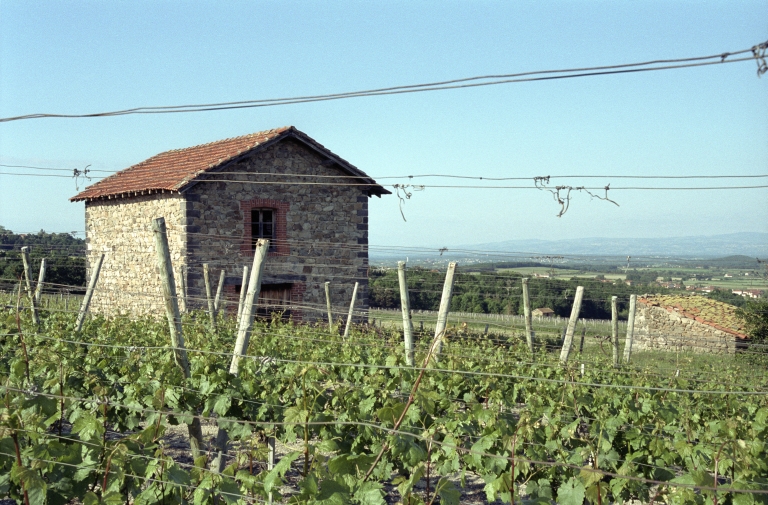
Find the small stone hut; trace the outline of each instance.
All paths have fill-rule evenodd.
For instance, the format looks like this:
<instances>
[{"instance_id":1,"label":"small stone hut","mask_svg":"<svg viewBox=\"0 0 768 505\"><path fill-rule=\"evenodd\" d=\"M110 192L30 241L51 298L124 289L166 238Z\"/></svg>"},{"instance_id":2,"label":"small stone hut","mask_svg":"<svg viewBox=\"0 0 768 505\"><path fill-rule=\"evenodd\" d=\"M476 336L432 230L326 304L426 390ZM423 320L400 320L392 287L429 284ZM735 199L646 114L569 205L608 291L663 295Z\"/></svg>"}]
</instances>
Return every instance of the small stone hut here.
<instances>
[{"instance_id":1,"label":"small stone hut","mask_svg":"<svg viewBox=\"0 0 768 505\"><path fill-rule=\"evenodd\" d=\"M635 341L634 345L637 349L702 352L707 353L732 353L747 342L748 338L742 322L735 315L737 307L701 296L689 295L647 295L638 299L635 322Z\"/></svg>"},{"instance_id":2,"label":"small stone hut","mask_svg":"<svg viewBox=\"0 0 768 505\"><path fill-rule=\"evenodd\" d=\"M156 217L165 217L172 262L178 286L186 285L186 308L202 308L206 306L203 264L209 264L211 282L215 290L221 270L225 271L224 292L230 303L238 299L244 267L252 265L255 240L262 237L272 240L266 262L259 305L267 303L290 314L294 320L315 320L325 314L324 282L331 281L332 301L339 310L349 305L355 281L359 282L357 309L368 308L368 199L390 193L366 174L294 127L283 127L201 145L163 152L95 183L70 200L85 202L87 261L89 271L100 254L106 253L91 307L96 313L137 315L162 313L164 309L151 222Z\"/></svg>"},{"instance_id":3,"label":"small stone hut","mask_svg":"<svg viewBox=\"0 0 768 505\"><path fill-rule=\"evenodd\" d=\"M553 317L555 314L553 309L546 307L542 307L544 308L538 308L533 310L532 312L532 316L539 317Z\"/></svg>"}]
</instances>

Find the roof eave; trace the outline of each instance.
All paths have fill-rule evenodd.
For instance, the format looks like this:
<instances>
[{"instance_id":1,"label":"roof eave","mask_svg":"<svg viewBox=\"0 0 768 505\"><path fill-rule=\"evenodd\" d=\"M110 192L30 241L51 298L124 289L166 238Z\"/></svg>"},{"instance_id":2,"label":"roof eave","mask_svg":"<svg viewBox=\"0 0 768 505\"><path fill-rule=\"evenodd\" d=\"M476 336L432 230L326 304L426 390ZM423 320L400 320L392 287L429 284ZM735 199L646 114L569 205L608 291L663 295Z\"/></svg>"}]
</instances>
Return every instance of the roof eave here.
<instances>
[{"instance_id":1,"label":"roof eave","mask_svg":"<svg viewBox=\"0 0 768 505\"><path fill-rule=\"evenodd\" d=\"M96 196L81 196L86 192L83 192L69 199L72 202L76 202L83 201L87 203L98 201L116 200L121 199L133 198L141 196L157 194L177 194L181 193L177 189L161 188L152 188L148 189L127 191Z\"/></svg>"}]
</instances>

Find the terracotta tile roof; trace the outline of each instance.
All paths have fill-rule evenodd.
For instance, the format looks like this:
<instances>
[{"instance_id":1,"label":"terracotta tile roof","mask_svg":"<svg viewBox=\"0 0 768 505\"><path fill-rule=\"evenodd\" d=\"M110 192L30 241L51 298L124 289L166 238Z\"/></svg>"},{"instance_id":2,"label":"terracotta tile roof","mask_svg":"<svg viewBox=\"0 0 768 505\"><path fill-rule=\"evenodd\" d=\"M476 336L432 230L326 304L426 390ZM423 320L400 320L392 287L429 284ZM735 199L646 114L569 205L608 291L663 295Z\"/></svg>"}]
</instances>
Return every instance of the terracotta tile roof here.
<instances>
[{"instance_id":1,"label":"terracotta tile roof","mask_svg":"<svg viewBox=\"0 0 768 505\"><path fill-rule=\"evenodd\" d=\"M199 176L207 172L214 171L226 163L257 148L262 148L288 137L295 138L324 156L336 162L343 170L351 175L361 177L360 182L370 184L370 192L379 196L392 193L379 185L364 173L292 126L287 126L186 148L166 151L112 175L88 187L83 191L70 199L70 201L88 201L98 199L128 197L151 193L166 192L181 192Z\"/></svg>"},{"instance_id":2,"label":"terracotta tile roof","mask_svg":"<svg viewBox=\"0 0 768 505\"><path fill-rule=\"evenodd\" d=\"M663 308L670 312L674 311L681 315L730 334L742 339L748 339L743 322L736 315L737 307L732 305L701 296L691 295L686 296L680 295L656 295L639 298L638 301L648 306L655 306Z\"/></svg>"}]
</instances>

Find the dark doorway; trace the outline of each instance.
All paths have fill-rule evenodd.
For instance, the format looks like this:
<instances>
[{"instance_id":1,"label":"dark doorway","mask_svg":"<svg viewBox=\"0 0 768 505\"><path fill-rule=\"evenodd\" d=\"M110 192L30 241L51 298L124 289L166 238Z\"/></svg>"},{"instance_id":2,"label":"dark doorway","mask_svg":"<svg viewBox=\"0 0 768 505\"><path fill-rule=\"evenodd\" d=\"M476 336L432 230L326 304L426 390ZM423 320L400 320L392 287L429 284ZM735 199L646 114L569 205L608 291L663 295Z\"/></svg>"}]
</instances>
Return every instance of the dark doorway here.
<instances>
[{"instance_id":1,"label":"dark doorway","mask_svg":"<svg viewBox=\"0 0 768 505\"><path fill-rule=\"evenodd\" d=\"M255 309L255 316L264 319L271 319L273 313L282 313L282 320L290 320L291 311L290 311L292 283L280 283L278 284L262 284L258 300ZM239 299L241 286L236 284L235 289L236 293Z\"/></svg>"}]
</instances>

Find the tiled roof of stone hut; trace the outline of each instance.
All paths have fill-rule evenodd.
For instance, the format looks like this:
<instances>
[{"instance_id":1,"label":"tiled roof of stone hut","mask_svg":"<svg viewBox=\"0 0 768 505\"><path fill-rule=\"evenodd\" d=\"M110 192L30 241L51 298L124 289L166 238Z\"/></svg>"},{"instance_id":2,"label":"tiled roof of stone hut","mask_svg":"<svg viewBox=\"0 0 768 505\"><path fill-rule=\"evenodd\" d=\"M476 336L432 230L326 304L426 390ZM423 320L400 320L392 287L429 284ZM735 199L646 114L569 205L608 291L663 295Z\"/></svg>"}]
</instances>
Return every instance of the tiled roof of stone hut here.
<instances>
[{"instance_id":1,"label":"tiled roof of stone hut","mask_svg":"<svg viewBox=\"0 0 768 505\"><path fill-rule=\"evenodd\" d=\"M338 156L293 126L287 126L186 148L166 151L112 175L88 187L83 191L69 200L75 201L130 197L139 195L166 192L181 192L198 177L204 174L215 171L227 163L254 151L261 149L287 138L293 138L301 142L336 164L341 170L356 178L352 181L367 185L370 194L379 196L391 193L366 174Z\"/></svg>"},{"instance_id":2,"label":"tiled roof of stone hut","mask_svg":"<svg viewBox=\"0 0 768 505\"><path fill-rule=\"evenodd\" d=\"M701 296L662 295L640 297L638 301L648 306L662 307L669 312L674 311L681 315L730 334L742 339L748 338L743 322L736 315L737 308L732 305Z\"/></svg>"}]
</instances>

